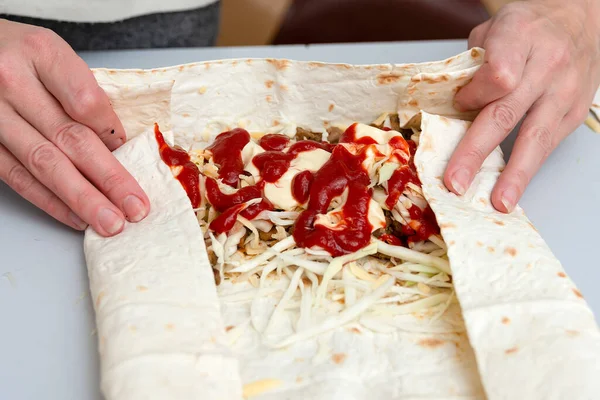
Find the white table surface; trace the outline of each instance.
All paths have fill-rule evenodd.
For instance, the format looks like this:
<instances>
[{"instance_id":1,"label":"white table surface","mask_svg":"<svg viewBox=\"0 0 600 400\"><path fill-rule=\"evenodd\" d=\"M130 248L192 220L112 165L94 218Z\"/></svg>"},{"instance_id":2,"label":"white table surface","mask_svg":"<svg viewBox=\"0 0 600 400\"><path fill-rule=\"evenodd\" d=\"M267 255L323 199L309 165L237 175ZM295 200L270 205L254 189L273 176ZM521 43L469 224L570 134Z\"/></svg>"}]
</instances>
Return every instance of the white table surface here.
<instances>
[{"instance_id":1,"label":"white table surface","mask_svg":"<svg viewBox=\"0 0 600 400\"><path fill-rule=\"evenodd\" d=\"M0 182L0 399L99 400L99 371L93 310L88 293L88 282L82 247L83 235L66 229L20 198L5 185ZM583 125L553 153L530 186L521 203L530 218L581 290L596 313L600 318L600 294L597 288L600 281L600 268L597 261L600 214L597 209L600 198L600 137ZM437 41L432 42L347 45L293 46L248 48L183 49L83 53L83 57L91 67L134 68L150 68L203 60L245 57L271 57L351 63L395 63L437 60L454 55L466 49L465 41Z\"/></svg>"}]
</instances>

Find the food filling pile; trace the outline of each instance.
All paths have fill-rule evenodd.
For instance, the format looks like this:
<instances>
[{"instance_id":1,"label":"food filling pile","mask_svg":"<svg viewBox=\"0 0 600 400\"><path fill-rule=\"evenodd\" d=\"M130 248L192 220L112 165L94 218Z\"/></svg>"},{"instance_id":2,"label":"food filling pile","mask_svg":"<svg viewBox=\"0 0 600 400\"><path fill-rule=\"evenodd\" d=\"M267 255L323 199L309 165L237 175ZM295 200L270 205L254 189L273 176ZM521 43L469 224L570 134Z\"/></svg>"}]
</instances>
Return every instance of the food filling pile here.
<instances>
[{"instance_id":1,"label":"food filling pile","mask_svg":"<svg viewBox=\"0 0 600 400\"><path fill-rule=\"evenodd\" d=\"M187 151L167 145L157 126L155 132L162 158L186 190L203 231L218 285L250 284L255 290L246 300L251 301L260 295L278 296L271 320L291 311L296 332L304 337L358 320L368 327L373 324L373 316L416 314L439 318L454 300L447 251L434 215L423 195L414 162L420 132L415 129L399 129L397 114L384 114L371 125L356 123L344 128L331 128L322 134L298 129L294 138L279 134L250 133L240 128L219 134L213 142L202 150ZM285 282L283 289L273 292L267 288L275 280ZM335 315L323 324L315 320L317 315ZM289 338L288 344L298 338Z\"/></svg>"}]
</instances>

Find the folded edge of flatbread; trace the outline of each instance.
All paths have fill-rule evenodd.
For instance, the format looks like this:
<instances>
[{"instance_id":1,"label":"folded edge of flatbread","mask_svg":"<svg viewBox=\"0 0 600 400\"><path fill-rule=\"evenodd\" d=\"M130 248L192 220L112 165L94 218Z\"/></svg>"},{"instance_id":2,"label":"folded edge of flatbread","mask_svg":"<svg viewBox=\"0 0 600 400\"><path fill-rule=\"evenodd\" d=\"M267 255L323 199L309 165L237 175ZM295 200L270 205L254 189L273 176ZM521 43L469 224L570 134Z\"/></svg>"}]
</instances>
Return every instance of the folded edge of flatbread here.
<instances>
[{"instance_id":1,"label":"folded edge of flatbread","mask_svg":"<svg viewBox=\"0 0 600 400\"><path fill-rule=\"evenodd\" d=\"M594 399L600 391L600 333L592 312L549 248L519 206L510 215L497 212L490 203L490 196L495 183L505 164L499 147L488 157L467 193L459 197L448 191L443 184L443 174L454 149L469 127L471 123L422 113L420 143L415 159L425 196L436 215L442 234L448 246L448 253L453 273L454 286L462 309L469 338L475 352L481 378L489 400L504 399Z\"/></svg>"},{"instance_id":2,"label":"folded edge of flatbread","mask_svg":"<svg viewBox=\"0 0 600 400\"><path fill-rule=\"evenodd\" d=\"M148 195L152 208L145 220L135 224L127 223L124 232L113 238L103 238L90 228L85 233L84 247L97 325L101 363L101 388L107 399L140 399L157 398L188 399L195 398L218 399L240 399L242 387L238 371L238 362L223 341L224 327L211 266L207 258L202 234L186 194L167 166L158 158L158 145L150 128L144 135L129 118L123 118L123 123L135 137L115 152L115 156L137 180ZM169 82L164 84L136 87L136 119L145 123L155 117L169 124ZM127 86L122 107L117 107L117 112L127 116L128 98L132 88Z\"/></svg>"}]
</instances>

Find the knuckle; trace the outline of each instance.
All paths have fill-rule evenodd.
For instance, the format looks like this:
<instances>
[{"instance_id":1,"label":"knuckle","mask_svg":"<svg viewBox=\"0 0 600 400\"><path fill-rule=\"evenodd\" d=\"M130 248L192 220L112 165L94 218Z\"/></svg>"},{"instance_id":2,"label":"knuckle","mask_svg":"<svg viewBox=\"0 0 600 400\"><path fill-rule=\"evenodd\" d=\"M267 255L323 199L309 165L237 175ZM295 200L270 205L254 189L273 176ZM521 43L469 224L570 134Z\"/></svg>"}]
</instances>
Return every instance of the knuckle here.
<instances>
[{"instance_id":1,"label":"knuckle","mask_svg":"<svg viewBox=\"0 0 600 400\"><path fill-rule=\"evenodd\" d=\"M100 187L105 194L109 194L119 188L125 185L126 179L120 174L115 170L109 170L105 175L101 183Z\"/></svg>"},{"instance_id":2,"label":"knuckle","mask_svg":"<svg viewBox=\"0 0 600 400\"><path fill-rule=\"evenodd\" d=\"M493 58L488 61L490 65L494 85L501 89L505 93L509 93L513 91L517 88L518 83L518 79L517 75L511 67L509 63L503 59L499 60Z\"/></svg>"},{"instance_id":3,"label":"knuckle","mask_svg":"<svg viewBox=\"0 0 600 400\"><path fill-rule=\"evenodd\" d=\"M588 107L580 105L576 105L571 112L572 116L572 118L576 124L579 124L586 119L589 113L589 111Z\"/></svg>"},{"instance_id":4,"label":"knuckle","mask_svg":"<svg viewBox=\"0 0 600 400\"><path fill-rule=\"evenodd\" d=\"M59 162L60 158L60 151L53 145L49 142L44 142L44 143L34 146L30 151L27 157L28 162L32 169L40 173L45 173L48 171L54 170Z\"/></svg>"},{"instance_id":5,"label":"knuckle","mask_svg":"<svg viewBox=\"0 0 600 400\"><path fill-rule=\"evenodd\" d=\"M563 41L555 44L552 48L548 61L548 65L551 69L561 67L569 64L572 58L572 49L567 40Z\"/></svg>"},{"instance_id":6,"label":"knuckle","mask_svg":"<svg viewBox=\"0 0 600 400\"><path fill-rule=\"evenodd\" d=\"M510 180L512 181L516 184L522 194L523 190L524 191L528 184L531 178L530 179L530 174L526 172L523 168L519 167L517 167L511 170L512 179Z\"/></svg>"},{"instance_id":7,"label":"knuckle","mask_svg":"<svg viewBox=\"0 0 600 400\"><path fill-rule=\"evenodd\" d=\"M39 27L35 27L23 35L22 40L25 46L35 50L45 49L52 45L57 36L52 30L44 28Z\"/></svg>"},{"instance_id":8,"label":"knuckle","mask_svg":"<svg viewBox=\"0 0 600 400\"><path fill-rule=\"evenodd\" d=\"M518 117L517 114L512 106L508 104L503 102L499 102L491 106L491 116L493 120L503 131L507 132L513 129L516 125L518 121Z\"/></svg>"},{"instance_id":9,"label":"knuckle","mask_svg":"<svg viewBox=\"0 0 600 400\"><path fill-rule=\"evenodd\" d=\"M479 165L482 164L486 157L486 156L483 150L478 146L471 146L470 148L465 151L465 156L464 154L465 159L470 160L475 163Z\"/></svg>"},{"instance_id":10,"label":"knuckle","mask_svg":"<svg viewBox=\"0 0 600 400\"><path fill-rule=\"evenodd\" d=\"M56 144L62 149L68 149L69 152L79 155L85 154L89 146L87 138L88 131L87 128L82 125L75 122L70 122L58 130L55 137Z\"/></svg>"},{"instance_id":11,"label":"knuckle","mask_svg":"<svg viewBox=\"0 0 600 400\"><path fill-rule=\"evenodd\" d=\"M18 193L22 195L26 195L33 185L35 181L32 175L27 170L22 164L16 164L11 167L7 174L6 183Z\"/></svg>"},{"instance_id":12,"label":"knuckle","mask_svg":"<svg viewBox=\"0 0 600 400\"><path fill-rule=\"evenodd\" d=\"M95 195L97 194L93 188L94 187L86 187L76 191L68 197L70 198L68 203L76 214L80 215L84 215L86 214L83 210L89 209L90 204L93 204L93 200Z\"/></svg>"},{"instance_id":13,"label":"knuckle","mask_svg":"<svg viewBox=\"0 0 600 400\"><path fill-rule=\"evenodd\" d=\"M76 119L81 119L98 112L99 108L105 105L103 90L98 86L87 85L79 89L78 91L74 93L73 102L70 107L69 113Z\"/></svg>"},{"instance_id":14,"label":"knuckle","mask_svg":"<svg viewBox=\"0 0 600 400\"><path fill-rule=\"evenodd\" d=\"M3 52L0 52L0 91L7 88L14 87L16 82L17 74L17 68L15 68L15 63L13 60L14 56L4 50Z\"/></svg>"},{"instance_id":15,"label":"knuckle","mask_svg":"<svg viewBox=\"0 0 600 400\"><path fill-rule=\"evenodd\" d=\"M523 134L524 138L535 141L539 147L543 151L543 155L546 156L552 151L553 145L553 134L551 130L546 126L536 126L529 129L524 130Z\"/></svg>"}]
</instances>

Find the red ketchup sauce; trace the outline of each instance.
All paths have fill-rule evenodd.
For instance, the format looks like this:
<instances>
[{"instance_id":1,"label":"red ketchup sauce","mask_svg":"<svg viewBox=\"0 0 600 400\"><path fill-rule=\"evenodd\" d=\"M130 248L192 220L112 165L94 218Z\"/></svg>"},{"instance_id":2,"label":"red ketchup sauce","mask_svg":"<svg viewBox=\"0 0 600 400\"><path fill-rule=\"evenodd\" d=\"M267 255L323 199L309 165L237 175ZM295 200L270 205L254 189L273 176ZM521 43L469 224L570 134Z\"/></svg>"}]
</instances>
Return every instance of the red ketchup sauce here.
<instances>
[{"instance_id":1,"label":"red ketchup sauce","mask_svg":"<svg viewBox=\"0 0 600 400\"><path fill-rule=\"evenodd\" d=\"M239 180L239 175L244 173L244 167L242 159L242 150L246 144L250 142L250 135L245 129L237 128L220 134L215 139L214 143L207 148L212 153L214 163L219 165L219 177L223 183L235 188L237 187Z\"/></svg>"},{"instance_id":2,"label":"red ketchup sauce","mask_svg":"<svg viewBox=\"0 0 600 400\"><path fill-rule=\"evenodd\" d=\"M170 167L182 167L176 178L181 184L186 192L192 204L192 208L198 208L201 203L201 198L199 186L199 169L191 160L189 155L185 150L172 147L167 144L157 124L154 124L154 130L155 136L159 149L159 153L161 158L166 165Z\"/></svg>"},{"instance_id":3,"label":"red ketchup sauce","mask_svg":"<svg viewBox=\"0 0 600 400\"><path fill-rule=\"evenodd\" d=\"M404 191L409 182L419 185L419 182L416 173L407 165L403 165L396 169L390 178L387 183L388 189L388 196L386 200L386 205L390 210L393 208Z\"/></svg>"},{"instance_id":4,"label":"red ketchup sauce","mask_svg":"<svg viewBox=\"0 0 600 400\"><path fill-rule=\"evenodd\" d=\"M301 172L294 176L292 183L292 195L298 203L303 204L307 202L308 200L311 186L314 180L314 174L310 171L306 170Z\"/></svg>"},{"instance_id":5,"label":"red ketchup sauce","mask_svg":"<svg viewBox=\"0 0 600 400\"><path fill-rule=\"evenodd\" d=\"M297 142L290 147L287 152L277 151L266 151L257 155L252 159L252 163L256 166L260 173L261 178L266 182L273 183L280 179L290 167L292 161L299 153L319 149L331 152L333 145L314 141L305 140Z\"/></svg>"},{"instance_id":6,"label":"red ketchup sauce","mask_svg":"<svg viewBox=\"0 0 600 400\"><path fill-rule=\"evenodd\" d=\"M368 208L372 193L368 186L370 182L368 174L363 168L361 164L364 159L364 151L354 155L343 146L335 146L331 157L314 176L314 180L310 188L310 195L307 209L300 214L295 224L293 236L298 246L304 248L318 246L326 250L335 257L356 251L368 244L370 240L372 227L368 220ZM334 230L315 224L316 219L318 214L325 214L332 200L343 193L346 187L349 191L348 198L341 211L343 223Z\"/></svg>"},{"instance_id":7,"label":"red ketchup sauce","mask_svg":"<svg viewBox=\"0 0 600 400\"><path fill-rule=\"evenodd\" d=\"M286 147L289 142L289 138L287 136L279 134L268 134L264 136L259 140L259 144L264 150L271 151L282 151Z\"/></svg>"},{"instance_id":8,"label":"red ketchup sauce","mask_svg":"<svg viewBox=\"0 0 600 400\"><path fill-rule=\"evenodd\" d=\"M246 186L231 194L222 193L215 179L207 177L205 185L206 187L206 195L209 202L216 210L222 213L227 212L230 208L235 207L252 199L258 198L262 198L262 184L251 186ZM235 219L238 214L250 220L254 218L263 211L268 210L272 210L273 206L264 197L261 202L256 204L251 205L242 211L243 207L238 210L233 218L235 224Z\"/></svg>"}]
</instances>

